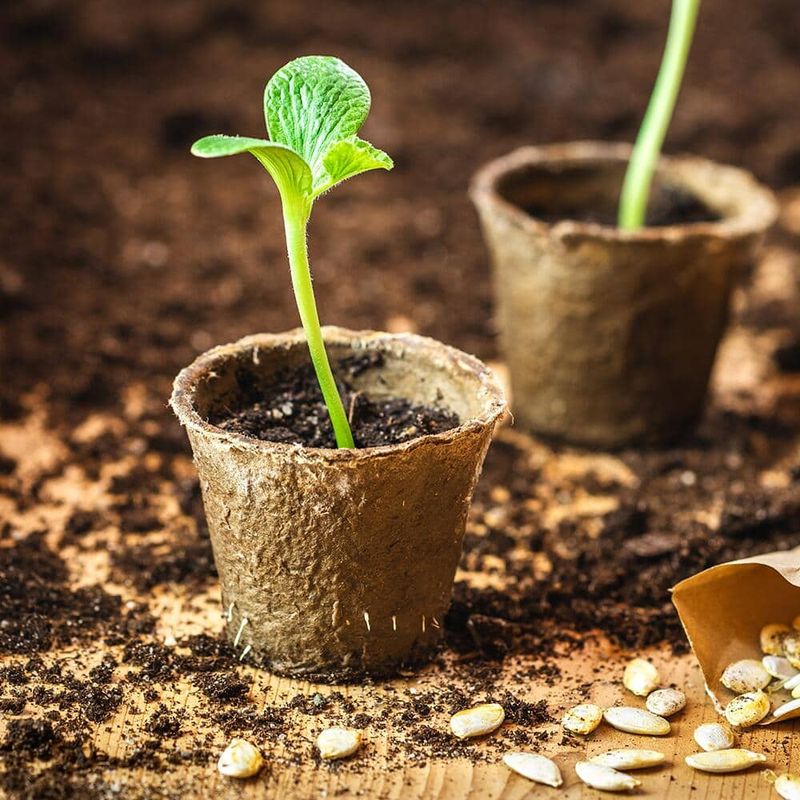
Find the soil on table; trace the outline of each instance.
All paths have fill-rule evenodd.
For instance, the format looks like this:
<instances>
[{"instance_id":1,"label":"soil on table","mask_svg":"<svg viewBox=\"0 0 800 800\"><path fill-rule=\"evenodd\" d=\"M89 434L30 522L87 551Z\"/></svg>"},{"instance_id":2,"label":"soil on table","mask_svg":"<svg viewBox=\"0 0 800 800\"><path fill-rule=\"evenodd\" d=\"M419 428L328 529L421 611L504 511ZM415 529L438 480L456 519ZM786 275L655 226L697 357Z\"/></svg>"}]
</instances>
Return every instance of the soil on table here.
<instances>
[{"instance_id":1,"label":"soil on table","mask_svg":"<svg viewBox=\"0 0 800 800\"><path fill-rule=\"evenodd\" d=\"M318 202L311 225L311 257L322 320L354 328L413 329L490 360L497 358L487 255L465 189L476 166L523 144L585 139L632 140L655 75L667 21L663 4L610 2L382 3L378 14L358 2L250 3L241 0L116 3L59 0L2 4L0 174L0 376L0 789L15 798L109 797L122 773L127 794L198 766L210 771L226 736L243 735L281 744L287 763L308 763L314 756L301 722L316 715L387 737L390 764L460 757L495 760L507 749L537 746L559 709L525 700L529 686L559 682L556 656L608 638L631 649L651 643L686 649L667 590L679 579L722 560L800 545L800 329L797 316L800 173L797 31L800 7L794 0L736 4L706 0L667 148L744 166L783 191L783 219L762 265L737 291L724 363L704 422L693 435L665 450L595 454L546 445L508 430L491 447L468 524L463 557L432 685L420 691L369 689L357 705L343 693L299 693L291 699L255 696L255 674L219 641L218 589L200 495L185 436L166 405L172 379L199 351L249 334L297 327L277 199L269 180L250 158L204 162L187 155L194 138L217 131L263 136L259 97L265 80L279 65L304 52L337 52L364 75L373 90L373 108L363 136L394 156L396 169L348 182ZM501 700L512 721L488 743L457 742L433 722L475 701ZM96 746L106 729L123 717L125 733L113 755ZM203 631L169 633L169 614L205 620ZM515 676L514 693L498 688L498 673L509 664ZM367 770L378 755L367 758L319 769Z\"/></svg>"},{"instance_id":2,"label":"soil on table","mask_svg":"<svg viewBox=\"0 0 800 800\"><path fill-rule=\"evenodd\" d=\"M336 448L336 442L327 409L312 366L308 365L290 370L282 370L268 386L256 385L245 372L239 378L240 398L233 408L229 406L210 417L209 422L225 430L262 440L301 445L314 448ZM348 379L368 369L380 369L382 360L378 353L375 357L363 356L343 360L332 366L357 448L364 448L408 442L425 435L441 433L458 426L458 416L444 409L414 404L404 398L370 399L354 389Z\"/></svg>"}]
</instances>

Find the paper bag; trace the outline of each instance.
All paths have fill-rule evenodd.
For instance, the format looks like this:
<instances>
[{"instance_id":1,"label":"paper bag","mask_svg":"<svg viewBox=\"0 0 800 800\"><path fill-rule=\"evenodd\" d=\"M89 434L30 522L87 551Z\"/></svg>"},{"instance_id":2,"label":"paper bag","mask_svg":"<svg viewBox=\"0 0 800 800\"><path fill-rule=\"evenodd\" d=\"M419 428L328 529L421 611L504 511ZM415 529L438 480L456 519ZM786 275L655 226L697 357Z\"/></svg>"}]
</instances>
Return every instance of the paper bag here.
<instances>
[{"instance_id":1,"label":"paper bag","mask_svg":"<svg viewBox=\"0 0 800 800\"><path fill-rule=\"evenodd\" d=\"M760 628L769 623L781 623L789 625L800 612L800 548L789 551L781 551L717 565L680 582L672 589L672 598L691 646L699 662L709 695L720 712L734 695L719 682L722 672L728 664L741 659L760 659L762 655L759 639ZM800 709L781 717L780 721L800 715ZM792 699L781 695L780 703ZM770 715L765 722L775 722Z\"/></svg>"}]
</instances>

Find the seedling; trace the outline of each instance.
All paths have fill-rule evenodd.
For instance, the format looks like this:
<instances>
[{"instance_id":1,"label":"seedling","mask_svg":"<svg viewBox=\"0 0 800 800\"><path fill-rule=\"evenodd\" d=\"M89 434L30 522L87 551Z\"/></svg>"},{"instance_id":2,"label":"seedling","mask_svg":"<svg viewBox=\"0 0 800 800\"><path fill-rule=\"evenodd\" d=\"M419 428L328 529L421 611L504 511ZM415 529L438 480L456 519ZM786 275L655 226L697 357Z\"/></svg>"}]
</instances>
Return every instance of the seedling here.
<instances>
[{"instance_id":1,"label":"seedling","mask_svg":"<svg viewBox=\"0 0 800 800\"><path fill-rule=\"evenodd\" d=\"M327 56L306 56L291 61L271 77L264 91L264 110L268 139L223 135L206 136L193 144L191 151L196 157L211 158L249 153L259 161L275 182L281 199L288 256L294 293L316 375L330 417L338 447L353 448L354 442L347 416L333 376L322 335L312 284L307 245L307 227L314 201L334 186L351 177L375 169L392 169L393 163L389 155L356 136L367 117L371 102L370 92L362 77L338 58Z\"/></svg>"},{"instance_id":2,"label":"seedling","mask_svg":"<svg viewBox=\"0 0 800 800\"><path fill-rule=\"evenodd\" d=\"M644 224L652 180L679 91L694 32L700 0L673 0L670 23L665 48L656 82L627 168L620 199L618 222L620 229L636 230Z\"/></svg>"}]
</instances>

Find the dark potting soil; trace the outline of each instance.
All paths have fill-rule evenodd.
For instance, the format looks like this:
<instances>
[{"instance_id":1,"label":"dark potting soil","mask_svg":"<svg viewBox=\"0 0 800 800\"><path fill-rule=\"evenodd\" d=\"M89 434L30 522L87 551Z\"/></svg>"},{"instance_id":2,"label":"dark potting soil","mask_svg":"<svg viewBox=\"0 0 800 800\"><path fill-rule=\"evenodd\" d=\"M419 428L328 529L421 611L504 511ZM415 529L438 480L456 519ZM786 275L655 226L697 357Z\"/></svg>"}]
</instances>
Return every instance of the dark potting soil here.
<instances>
[{"instance_id":1,"label":"dark potting soil","mask_svg":"<svg viewBox=\"0 0 800 800\"><path fill-rule=\"evenodd\" d=\"M316 448L335 448L336 444L328 413L312 365L281 371L267 387L254 382L251 373L242 371L238 377L241 396L235 408L228 408L210 417L209 421L222 429L262 440L300 445ZM357 447L363 448L407 442L425 435L440 433L458 426L459 418L447 410L414 404L403 398L372 400L353 389L348 379L368 369L380 369L382 361L379 353L341 360L333 368Z\"/></svg>"},{"instance_id":2,"label":"dark potting soil","mask_svg":"<svg viewBox=\"0 0 800 800\"><path fill-rule=\"evenodd\" d=\"M654 194L647 208L645 227L659 227L717 222L721 217L689 193L672 187L662 187L660 191ZM552 224L567 220L597 224L609 227L617 227L617 218L616 209L565 208L555 213L546 208L527 206L524 210L536 219Z\"/></svg>"}]
</instances>

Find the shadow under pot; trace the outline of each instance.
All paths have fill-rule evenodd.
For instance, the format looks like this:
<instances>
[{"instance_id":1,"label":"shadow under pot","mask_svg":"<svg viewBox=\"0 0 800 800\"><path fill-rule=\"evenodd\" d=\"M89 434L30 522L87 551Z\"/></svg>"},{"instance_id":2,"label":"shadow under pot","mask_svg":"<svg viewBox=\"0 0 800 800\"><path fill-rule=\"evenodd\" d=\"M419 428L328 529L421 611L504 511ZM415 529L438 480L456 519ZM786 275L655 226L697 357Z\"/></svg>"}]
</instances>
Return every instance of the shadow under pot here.
<instances>
[{"instance_id":1,"label":"shadow under pot","mask_svg":"<svg viewBox=\"0 0 800 800\"><path fill-rule=\"evenodd\" d=\"M778 212L774 195L745 171L694 157L662 158L655 176L646 228L627 232L616 227L616 208L631 149L626 145L587 142L522 148L485 165L472 180L471 191L491 257L501 342L510 373L515 423L530 431L581 445L611 448L633 443L664 443L676 437L701 416L717 347L726 325L731 291L738 273L752 259L755 246Z\"/></svg>"},{"instance_id":2,"label":"shadow under pot","mask_svg":"<svg viewBox=\"0 0 800 800\"><path fill-rule=\"evenodd\" d=\"M361 449L328 449L259 440L209 423L223 410L241 407L243 387L255 387L266 400L279 375L308 364L307 345L302 330L273 335L255 335L205 353L176 377L171 405L190 438L221 585L227 639L247 658L278 673L330 681L391 674L400 666L424 661L438 642L450 600L471 498L496 421L506 408L503 393L493 374L477 359L422 336L350 331L327 327L323 331L335 373L342 374L342 360L375 353L371 367L349 373L350 389L375 401L394 397L456 414L458 426L401 443Z\"/></svg>"}]
</instances>

